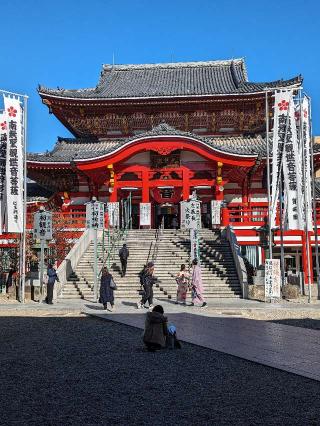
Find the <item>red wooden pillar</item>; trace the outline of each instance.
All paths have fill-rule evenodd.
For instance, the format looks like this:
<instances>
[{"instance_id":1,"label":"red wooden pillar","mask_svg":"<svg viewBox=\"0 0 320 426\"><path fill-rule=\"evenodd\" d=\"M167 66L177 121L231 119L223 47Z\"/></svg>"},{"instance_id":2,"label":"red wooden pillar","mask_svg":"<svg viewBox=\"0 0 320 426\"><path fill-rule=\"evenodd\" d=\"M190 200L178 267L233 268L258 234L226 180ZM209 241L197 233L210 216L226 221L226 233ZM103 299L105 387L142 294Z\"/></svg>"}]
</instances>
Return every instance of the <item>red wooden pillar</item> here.
<instances>
[{"instance_id":1,"label":"red wooden pillar","mask_svg":"<svg viewBox=\"0 0 320 426\"><path fill-rule=\"evenodd\" d=\"M117 176L115 172L114 177L114 184L113 191L110 196L110 200L108 201L113 202L117 202L118 200L118 191Z\"/></svg>"},{"instance_id":2,"label":"red wooden pillar","mask_svg":"<svg viewBox=\"0 0 320 426\"><path fill-rule=\"evenodd\" d=\"M148 170L143 170L142 173L142 203L149 203L149 179Z\"/></svg>"},{"instance_id":3,"label":"red wooden pillar","mask_svg":"<svg viewBox=\"0 0 320 426\"><path fill-rule=\"evenodd\" d=\"M221 191L220 189L224 187L221 185L216 185L215 188L215 199L218 200L223 201L224 199L224 193L223 188Z\"/></svg>"},{"instance_id":4,"label":"red wooden pillar","mask_svg":"<svg viewBox=\"0 0 320 426\"><path fill-rule=\"evenodd\" d=\"M228 226L230 224L230 220L229 211L227 207L222 207L221 210L222 226Z\"/></svg>"},{"instance_id":5,"label":"red wooden pillar","mask_svg":"<svg viewBox=\"0 0 320 426\"><path fill-rule=\"evenodd\" d=\"M190 193L190 187L189 174L189 170L184 169L183 172L183 186L182 195L183 201L187 201L189 199Z\"/></svg>"}]
</instances>

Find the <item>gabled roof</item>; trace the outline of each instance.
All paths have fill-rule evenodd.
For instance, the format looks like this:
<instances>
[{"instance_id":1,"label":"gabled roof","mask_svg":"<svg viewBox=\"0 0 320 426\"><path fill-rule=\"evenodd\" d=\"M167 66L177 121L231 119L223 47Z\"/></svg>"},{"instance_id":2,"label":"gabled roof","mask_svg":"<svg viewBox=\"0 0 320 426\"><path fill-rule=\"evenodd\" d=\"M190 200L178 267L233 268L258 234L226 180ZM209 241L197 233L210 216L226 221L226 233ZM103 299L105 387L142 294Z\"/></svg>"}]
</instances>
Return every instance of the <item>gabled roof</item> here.
<instances>
[{"instance_id":1,"label":"gabled roof","mask_svg":"<svg viewBox=\"0 0 320 426\"><path fill-rule=\"evenodd\" d=\"M131 65L103 65L100 80L95 88L75 90L61 89L50 89L40 86L38 90L41 96L49 95L64 98L97 99L121 99L140 98L185 97L238 94L246 94L260 92L266 88L295 86L301 84L302 78L298 76L290 80L279 80L271 82L259 83L248 82L244 59L237 59L217 61L172 63Z\"/></svg>"},{"instance_id":2,"label":"gabled roof","mask_svg":"<svg viewBox=\"0 0 320 426\"><path fill-rule=\"evenodd\" d=\"M263 137L259 135L255 136L235 136L203 137L190 132L184 132L176 129L163 122L148 132L128 138L110 139L76 138L59 138L53 150L42 154L29 153L27 157L29 162L50 163L66 163L73 161L89 159L101 157L105 155L110 154L128 143L150 137L163 136L177 136L191 138L196 141L197 140L203 143L209 147L222 153L233 154L237 156L263 155L265 152L265 142Z\"/></svg>"}]
</instances>

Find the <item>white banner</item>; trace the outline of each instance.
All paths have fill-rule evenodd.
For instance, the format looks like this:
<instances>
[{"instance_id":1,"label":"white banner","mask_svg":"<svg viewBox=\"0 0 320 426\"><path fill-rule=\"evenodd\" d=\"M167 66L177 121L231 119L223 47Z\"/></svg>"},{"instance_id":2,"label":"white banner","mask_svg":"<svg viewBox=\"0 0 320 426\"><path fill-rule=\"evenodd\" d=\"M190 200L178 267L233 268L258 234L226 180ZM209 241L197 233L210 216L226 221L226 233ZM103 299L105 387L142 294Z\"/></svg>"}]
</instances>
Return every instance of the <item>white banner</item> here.
<instances>
[{"instance_id":1,"label":"white banner","mask_svg":"<svg viewBox=\"0 0 320 426\"><path fill-rule=\"evenodd\" d=\"M309 231L313 229L312 214L312 195L311 166L311 145L310 134L309 101L307 97L304 97L302 104L302 112L301 116L302 130L302 138L301 149L302 157L304 160L304 175L302 178L302 188L303 192L305 191L305 198L303 198L303 202L306 198L306 204L305 208L307 224L307 227Z\"/></svg>"},{"instance_id":2,"label":"white banner","mask_svg":"<svg viewBox=\"0 0 320 426\"><path fill-rule=\"evenodd\" d=\"M119 202L108 202L107 204L107 208L109 220L109 226L114 227L119 227L120 224L119 219L120 218L119 211Z\"/></svg>"},{"instance_id":3,"label":"white banner","mask_svg":"<svg viewBox=\"0 0 320 426\"><path fill-rule=\"evenodd\" d=\"M201 229L201 210L200 201L194 200L189 200L191 201L186 201L180 202L181 220L181 229Z\"/></svg>"},{"instance_id":4,"label":"white banner","mask_svg":"<svg viewBox=\"0 0 320 426\"><path fill-rule=\"evenodd\" d=\"M104 202L95 201L93 202L86 203L86 228L95 229L104 229Z\"/></svg>"},{"instance_id":5,"label":"white banner","mask_svg":"<svg viewBox=\"0 0 320 426\"><path fill-rule=\"evenodd\" d=\"M283 92L275 92L274 119L272 153L272 176L271 199L271 213L270 224L271 228L276 228L276 216L279 193L279 181L281 166L282 155L286 134L287 125L289 121L289 104L291 93L292 92L287 91Z\"/></svg>"},{"instance_id":6,"label":"white banner","mask_svg":"<svg viewBox=\"0 0 320 426\"><path fill-rule=\"evenodd\" d=\"M280 298L280 281L281 283L280 276L281 278L280 269L280 259L265 259L265 295L266 299L271 298Z\"/></svg>"},{"instance_id":7,"label":"white banner","mask_svg":"<svg viewBox=\"0 0 320 426\"><path fill-rule=\"evenodd\" d=\"M290 230L303 229L304 223L302 212L302 203L303 199L301 177L300 169L301 165L300 160L295 117L295 111L292 93L291 91L288 108L289 113L288 120L288 124L285 141L283 156L283 164L284 186L286 194L286 199L287 203L286 210L288 222L288 227Z\"/></svg>"},{"instance_id":8,"label":"white banner","mask_svg":"<svg viewBox=\"0 0 320 426\"><path fill-rule=\"evenodd\" d=\"M7 140L7 125L5 112L1 110L0 115L0 235L2 232L3 226L5 222L5 216L6 210L5 212L6 205L5 198L6 176L6 162Z\"/></svg>"},{"instance_id":9,"label":"white banner","mask_svg":"<svg viewBox=\"0 0 320 426\"><path fill-rule=\"evenodd\" d=\"M52 212L46 211L39 211L34 214L34 233L33 237L36 239L45 240L51 240L52 238Z\"/></svg>"},{"instance_id":10,"label":"white banner","mask_svg":"<svg viewBox=\"0 0 320 426\"><path fill-rule=\"evenodd\" d=\"M221 207L222 201L218 200L211 200L211 224L214 225L220 225L221 223Z\"/></svg>"},{"instance_id":11,"label":"white banner","mask_svg":"<svg viewBox=\"0 0 320 426\"><path fill-rule=\"evenodd\" d=\"M151 203L140 203L140 226L151 226Z\"/></svg>"},{"instance_id":12,"label":"white banner","mask_svg":"<svg viewBox=\"0 0 320 426\"><path fill-rule=\"evenodd\" d=\"M4 96L4 102L7 126L7 133L8 137L7 144L6 169L6 201L7 205L6 220L6 232L23 233L23 177L24 173L23 154L22 125L21 126L22 116L22 112L19 100Z\"/></svg>"}]
</instances>

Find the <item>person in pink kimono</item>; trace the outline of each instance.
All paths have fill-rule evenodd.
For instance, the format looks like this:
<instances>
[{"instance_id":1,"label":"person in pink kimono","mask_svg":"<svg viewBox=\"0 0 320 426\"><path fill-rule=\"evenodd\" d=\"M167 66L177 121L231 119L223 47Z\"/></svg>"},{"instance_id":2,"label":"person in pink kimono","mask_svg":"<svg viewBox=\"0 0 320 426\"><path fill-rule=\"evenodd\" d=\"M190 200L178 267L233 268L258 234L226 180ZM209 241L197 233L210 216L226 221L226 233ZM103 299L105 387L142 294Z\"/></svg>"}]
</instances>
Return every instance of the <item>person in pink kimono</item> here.
<instances>
[{"instance_id":1,"label":"person in pink kimono","mask_svg":"<svg viewBox=\"0 0 320 426\"><path fill-rule=\"evenodd\" d=\"M192 292L192 301L191 305L194 306L206 307L208 305L207 304L204 299L203 294L203 285L202 280L201 267L197 259L192 260L192 278L191 282Z\"/></svg>"}]
</instances>

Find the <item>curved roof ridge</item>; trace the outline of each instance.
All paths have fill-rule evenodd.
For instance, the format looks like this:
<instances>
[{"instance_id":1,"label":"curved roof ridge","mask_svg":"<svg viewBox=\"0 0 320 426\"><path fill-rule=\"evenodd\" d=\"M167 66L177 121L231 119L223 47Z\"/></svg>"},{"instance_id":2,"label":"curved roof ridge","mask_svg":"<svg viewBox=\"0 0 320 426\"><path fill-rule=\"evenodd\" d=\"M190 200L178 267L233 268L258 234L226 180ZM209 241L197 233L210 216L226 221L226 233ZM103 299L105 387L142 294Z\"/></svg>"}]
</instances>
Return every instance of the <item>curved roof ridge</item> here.
<instances>
[{"instance_id":1,"label":"curved roof ridge","mask_svg":"<svg viewBox=\"0 0 320 426\"><path fill-rule=\"evenodd\" d=\"M109 71L113 69L117 71L124 70L143 69L164 68L186 68L190 67L221 66L230 66L234 62L240 64L244 62L244 58L238 58L234 59L219 60L203 61L178 62L158 63L136 64L114 64L116 65L108 64L103 64L103 71L108 70Z\"/></svg>"}]
</instances>

